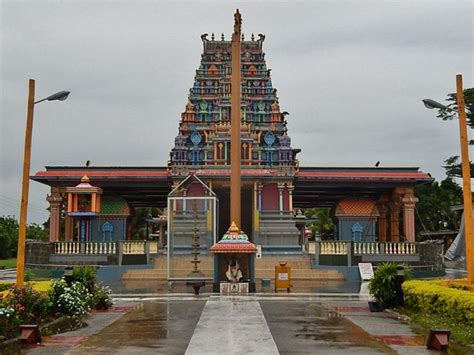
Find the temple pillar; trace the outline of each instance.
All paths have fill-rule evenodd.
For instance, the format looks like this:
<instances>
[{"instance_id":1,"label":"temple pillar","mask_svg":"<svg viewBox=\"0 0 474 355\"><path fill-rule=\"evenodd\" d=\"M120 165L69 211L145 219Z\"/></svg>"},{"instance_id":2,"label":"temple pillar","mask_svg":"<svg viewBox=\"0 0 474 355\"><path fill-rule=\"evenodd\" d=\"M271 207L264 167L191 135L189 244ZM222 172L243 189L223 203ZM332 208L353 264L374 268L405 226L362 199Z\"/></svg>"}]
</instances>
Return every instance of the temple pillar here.
<instances>
[{"instance_id":1,"label":"temple pillar","mask_svg":"<svg viewBox=\"0 0 474 355\"><path fill-rule=\"evenodd\" d=\"M388 230L387 221L388 207L387 205L390 199L386 196L384 195L378 200L377 205L379 211L378 224L378 236L377 240L380 242L384 242L387 241L387 228Z\"/></svg>"},{"instance_id":2,"label":"temple pillar","mask_svg":"<svg viewBox=\"0 0 474 355\"><path fill-rule=\"evenodd\" d=\"M379 211L378 224L378 241L381 242L385 242L387 239L387 219L388 207L384 204L380 204L378 207Z\"/></svg>"},{"instance_id":3,"label":"temple pillar","mask_svg":"<svg viewBox=\"0 0 474 355\"><path fill-rule=\"evenodd\" d=\"M390 221L390 241L395 242L399 242L400 238L399 226L400 204L398 197L393 197L392 201L389 203L390 211L389 217Z\"/></svg>"},{"instance_id":4,"label":"temple pillar","mask_svg":"<svg viewBox=\"0 0 474 355\"><path fill-rule=\"evenodd\" d=\"M288 185L287 187L289 196L288 197L288 202L290 214L294 213L293 212L293 196L294 186L292 185Z\"/></svg>"},{"instance_id":5,"label":"temple pillar","mask_svg":"<svg viewBox=\"0 0 474 355\"><path fill-rule=\"evenodd\" d=\"M61 211L61 204L63 200L58 188L51 187L51 194L47 196L47 200L50 205L50 214L49 237L49 241L52 242L59 241L61 233L60 229Z\"/></svg>"},{"instance_id":6,"label":"temple pillar","mask_svg":"<svg viewBox=\"0 0 474 355\"><path fill-rule=\"evenodd\" d=\"M283 214L283 196L284 184L278 183L277 186L278 191L279 195L279 213L282 214Z\"/></svg>"},{"instance_id":7,"label":"temple pillar","mask_svg":"<svg viewBox=\"0 0 474 355\"><path fill-rule=\"evenodd\" d=\"M73 240L73 236L74 222L73 217L67 216L65 218L65 241L71 241Z\"/></svg>"},{"instance_id":8,"label":"temple pillar","mask_svg":"<svg viewBox=\"0 0 474 355\"><path fill-rule=\"evenodd\" d=\"M257 187L258 191L258 207L257 207L260 212L262 209L262 195L263 185L262 183L258 183Z\"/></svg>"},{"instance_id":9,"label":"temple pillar","mask_svg":"<svg viewBox=\"0 0 474 355\"><path fill-rule=\"evenodd\" d=\"M415 218L414 214L415 204L419 201L417 197L415 197L413 193L406 193L402 199L403 209L403 225L405 237L408 242L415 242Z\"/></svg>"}]
</instances>

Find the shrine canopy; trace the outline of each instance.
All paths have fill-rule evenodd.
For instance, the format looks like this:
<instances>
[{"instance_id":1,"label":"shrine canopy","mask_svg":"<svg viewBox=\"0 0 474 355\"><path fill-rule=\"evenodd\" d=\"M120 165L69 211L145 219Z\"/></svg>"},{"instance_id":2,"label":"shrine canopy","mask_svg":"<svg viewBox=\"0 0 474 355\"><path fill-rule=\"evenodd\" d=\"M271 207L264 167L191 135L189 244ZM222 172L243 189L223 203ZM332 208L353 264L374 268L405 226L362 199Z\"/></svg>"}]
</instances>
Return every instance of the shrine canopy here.
<instances>
[{"instance_id":1,"label":"shrine canopy","mask_svg":"<svg viewBox=\"0 0 474 355\"><path fill-rule=\"evenodd\" d=\"M239 254L248 253L256 253L257 249L255 245L248 240L248 236L239 229L233 221L228 231L224 235L222 239L211 247L210 251L217 254L224 253Z\"/></svg>"}]
</instances>

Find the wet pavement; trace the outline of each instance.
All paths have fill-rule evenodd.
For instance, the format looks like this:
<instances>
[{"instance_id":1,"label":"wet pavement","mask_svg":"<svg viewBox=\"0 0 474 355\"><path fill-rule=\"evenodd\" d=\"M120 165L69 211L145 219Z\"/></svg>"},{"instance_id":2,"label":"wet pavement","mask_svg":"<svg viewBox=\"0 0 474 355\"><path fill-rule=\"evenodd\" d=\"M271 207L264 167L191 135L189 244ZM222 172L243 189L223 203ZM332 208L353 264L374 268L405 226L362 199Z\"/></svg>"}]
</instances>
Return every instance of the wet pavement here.
<instances>
[{"instance_id":1,"label":"wet pavement","mask_svg":"<svg viewBox=\"0 0 474 355\"><path fill-rule=\"evenodd\" d=\"M87 321L88 327L44 338L41 345L23 348L22 353L31 354L230 354L379 354L434 354L425 347L425 337L414 333L408 324L394 312L370 313L365 296L347 295L308 295L279 293L229 297L210 295L199 296L189 295L184 296L174 295L139 301L121 300L109 312L94 312ZM468 354L467 348L453 348L450 354Z\"/></svg>"}]
</instances>

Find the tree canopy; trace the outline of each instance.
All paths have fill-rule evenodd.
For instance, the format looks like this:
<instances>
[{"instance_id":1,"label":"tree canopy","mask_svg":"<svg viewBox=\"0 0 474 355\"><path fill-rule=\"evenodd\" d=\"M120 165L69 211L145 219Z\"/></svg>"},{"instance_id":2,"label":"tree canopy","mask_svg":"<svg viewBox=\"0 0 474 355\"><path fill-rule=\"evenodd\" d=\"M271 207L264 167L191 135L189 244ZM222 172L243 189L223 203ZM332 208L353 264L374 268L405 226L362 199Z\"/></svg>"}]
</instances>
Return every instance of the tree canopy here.
<instances>
[{"instance_id":1,"label":"tree canopy","mask_svg":"<svg viewBox=\"0 0 474 355\"><path fill-rule=\"evenodd\" d=\"M457 97L455 93L449 93L446 101L450 104L446 105L448 109L442 110L443 109L438 110L438 114L437 117L446 120L450 120L454 119L458 117L458 110ZM466 109L467 125L472 129L474 129L474 88L468 88L463 91L464 100ZM459 156L453 156L445 160L445 167L448 177L457 177L461 176L461 165L459 161ZM471 161L470 167L471 173L471 178L474 177L474 165ZM474 145L474 140L470 140L469 144Z\"/></svg>"}]
</instances>

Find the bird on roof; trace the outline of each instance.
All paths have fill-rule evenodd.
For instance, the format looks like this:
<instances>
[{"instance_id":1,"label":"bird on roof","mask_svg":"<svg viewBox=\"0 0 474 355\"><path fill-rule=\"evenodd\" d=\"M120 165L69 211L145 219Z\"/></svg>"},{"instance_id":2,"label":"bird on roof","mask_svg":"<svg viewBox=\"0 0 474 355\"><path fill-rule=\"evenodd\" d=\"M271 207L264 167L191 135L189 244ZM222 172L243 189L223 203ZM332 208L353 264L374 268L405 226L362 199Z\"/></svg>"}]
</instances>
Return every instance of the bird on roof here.
<instances>
[{"instance_id":1,"label":"bird on roof","mask_svg":"<svg viewBox=\"0 0 474 355\"><path fill-rule=\"evenodd\" d=\"M85 165L87 169L90 165L90 160L87 160L85 164Z\"/></svg>"},{"instance_id":2,"label":"bird on roof","mask_svg":"<svg viewBox=\"0 0 474 355\"><path fill-rule=\"evenodd\" d=\"M377 161L375 165L375 167L378 167L380 165L380 161Z\"/></svg>"}]
</instances>

